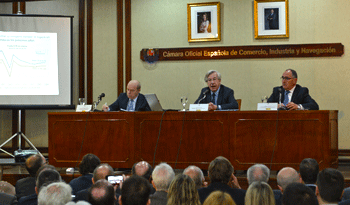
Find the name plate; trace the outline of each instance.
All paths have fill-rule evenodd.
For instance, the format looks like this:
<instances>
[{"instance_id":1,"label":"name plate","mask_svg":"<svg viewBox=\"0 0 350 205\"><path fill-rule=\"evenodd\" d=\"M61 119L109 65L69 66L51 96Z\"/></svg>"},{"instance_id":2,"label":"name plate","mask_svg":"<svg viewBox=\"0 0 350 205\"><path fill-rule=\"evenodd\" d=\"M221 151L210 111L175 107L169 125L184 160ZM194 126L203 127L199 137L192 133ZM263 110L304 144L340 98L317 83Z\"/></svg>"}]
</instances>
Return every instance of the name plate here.
<instances>
[{"instance_id":1,"label":"name plate","mask_svg":"<svg viewBox=\"0 0 350 205\"><path fill-rule=\"evenodd\" d=\"M90 112L92 108L92 105L77 105L76 110L76 112Z\"/></svg>"},{"instance_id":2,"label":"name plate","mask_svg":"<svg viewBox=\"0 0 350 205\"><path fill-rule=\"evenodd\" d=\"M257 106L257 110L277 110L278 106L278 103L258 103Z\"/></svg>"},{"instance_id":3,"label":"name plate","mask_svg":"<svg viewBox=\"0 0 350 205\"><path fill-rule=\"evenodd\" d=\"M190 104L189 109L189 111L208 111L208 109L209 105L207 104Z\"/></svg>"}]
</instances>

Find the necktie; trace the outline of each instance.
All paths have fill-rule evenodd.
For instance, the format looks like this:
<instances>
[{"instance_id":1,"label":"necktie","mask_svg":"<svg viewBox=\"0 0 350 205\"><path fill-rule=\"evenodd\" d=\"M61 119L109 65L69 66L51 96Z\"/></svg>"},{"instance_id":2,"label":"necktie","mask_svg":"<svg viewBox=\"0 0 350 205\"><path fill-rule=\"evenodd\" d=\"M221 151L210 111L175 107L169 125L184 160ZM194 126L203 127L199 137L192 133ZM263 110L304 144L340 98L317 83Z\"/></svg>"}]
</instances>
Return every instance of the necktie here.
<instances>
[{"instance_id":1,"label":"necktie","mask_svg":"<svg viewBox=\"0 0 350 205\"><path fill-rule=\"evenodd\" d=\"M133 111L133 108L134 100L130 100L129 105L128 103L127 111Z\"/></svg>"},{"instance_id":2,"label":"necktie","mask_svg":"<svg viewBox=\"0 0 350 205\"><path fill-rule=\"evenodd\" d=\"M286 105L289 103L288 93L289 95L290 91L289 91L285 91L285 94L283 104Z\"/></svg>"},{"instance_id":3,"label":"necktie","mask_svg":"<svg viewBox=\"0 0 350 205\"><path fill-rule=\"evenodd\" d=\"M211 96L211 98L210 103L211 101L214 105L215 103L215 94L214 92Z\"/></svg>"}]
</instances>

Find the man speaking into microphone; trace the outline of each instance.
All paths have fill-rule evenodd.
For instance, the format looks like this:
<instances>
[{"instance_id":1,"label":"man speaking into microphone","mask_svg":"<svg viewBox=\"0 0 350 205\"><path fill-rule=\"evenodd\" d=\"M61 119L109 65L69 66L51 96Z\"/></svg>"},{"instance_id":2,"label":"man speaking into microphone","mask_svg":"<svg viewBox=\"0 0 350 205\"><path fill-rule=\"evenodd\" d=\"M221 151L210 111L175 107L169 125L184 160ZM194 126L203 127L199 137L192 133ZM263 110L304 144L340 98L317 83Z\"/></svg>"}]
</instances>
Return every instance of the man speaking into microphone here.
<instances>
[{"instance_id":1,"label":"man speaking into microphone","mask_svg":"<svg viewBox=\"0 0 350 205\"><path fill-rule=\"evenodd\" d=\"M319 110L319 107L315 100L310 97L308 88L299 86L297 83L298 76L296 71L291 69L287 69L283 74L281 78L282 80L282 86L280 86L273 88L273 92L267 102L274 102L281 103L278 107L287 110Z\"/></svg>"},{"instance_id":2,"label":"man speaking into microphone","mask_svg":"<svg viewBox=\"0 0 350 205\"><path fill-rule=\"evenodd\" d=\"M105 111L117 111L121 110L128 111L151 111L151 109L145 97L145 96L140 93L141 89L141 86L139 81L135 80L131 80L128 84L127 87L127 91L126 93L122 93L114 103L109 106L105 105L103 105L102 110Z\"/></svg>"},{"instance_id":3,"label":"man speaking into microphone","mask_svg":"<svg viewBox=\"0 0 350 205\"><path fill-rule=\"evenodd\" d=\"M234 91L231 89L223 85L221 85L221 74L217 71L213 70L209 70L206 74L204 79L208 86L202 89L200 94L198 98L195 102L195 104L203 104L208 103L209 105L208 110L219 110L238 109L238 104L234 97Z\"/></svg>"}]
</instances>

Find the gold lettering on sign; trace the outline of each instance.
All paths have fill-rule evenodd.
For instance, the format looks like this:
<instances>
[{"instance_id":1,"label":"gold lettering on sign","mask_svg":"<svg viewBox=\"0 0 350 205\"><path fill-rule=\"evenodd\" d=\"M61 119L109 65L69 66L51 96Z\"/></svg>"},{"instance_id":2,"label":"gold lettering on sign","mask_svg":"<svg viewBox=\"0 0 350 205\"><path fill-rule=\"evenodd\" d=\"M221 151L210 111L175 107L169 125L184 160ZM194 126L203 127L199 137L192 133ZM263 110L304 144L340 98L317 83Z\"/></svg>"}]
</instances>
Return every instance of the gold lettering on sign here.
<instances>
[{"instance_id":1,"label":"gold lettering on sign","mask_svg":"<svg viewBox=\"0 0 350 205\"><path fill-rule=\"evenodd\" d=\"M163 57L183 57L183 52L170 52L168 51L163 53Z\"/></svg>"},{"instance_id":2,"label":"gold lettering on sign","mask_svg":"<svg viewBox=\"0 0 350 205\"><path fill-rule=\"evenodd\" d=\"M324 53L336 53L336 49L331 47L327 47L329 48L321 49L313 49L301 48L301 53L314 53L318 55Z\"/></svg>"},{"instance_id":3,"label":"gold lettering on sign","mask_svg":"<svg viewBox=\"0 0 350 205\"><path fill-rule=\"evenodd\" d=\"M209 57L218 56L227 56L229 55L229 51L223 50L225 51L221 51L220 50L216 51L204 51L204 56L211 56Z\"/></svg>"},{"instance_id":4,"label":"gold lettering on sign","mask_svg":"<svg viewBox=\"0 0 350 205\"><path fill-rule=\"evenodd\" d=\"M186 51L185 54L185 56L202 56L202 51Z\"/></svg>"},{"instance_id":5,"label":"gold lettering on sign","mask_svg":"<svg viewBox=\"0 0 350 205\"><path fill-rule=\"evenodd\" d=\"M295 54L295 50L290 48L286 49L269 49L269 53L272 54L276 55L285 54Z\"/></svg>"}]
</instances>

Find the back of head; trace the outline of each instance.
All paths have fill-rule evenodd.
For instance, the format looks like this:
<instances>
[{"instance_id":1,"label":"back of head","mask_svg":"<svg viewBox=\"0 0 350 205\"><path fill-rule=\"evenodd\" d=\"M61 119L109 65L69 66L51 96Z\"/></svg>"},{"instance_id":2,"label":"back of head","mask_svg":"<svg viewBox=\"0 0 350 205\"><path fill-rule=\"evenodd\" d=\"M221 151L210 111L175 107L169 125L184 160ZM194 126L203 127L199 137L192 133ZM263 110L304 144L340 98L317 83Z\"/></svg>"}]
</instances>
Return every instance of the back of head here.
<instances>
[{"instance_id":1,"label":"back of head","mask_svg":"<svg viewBox=\"0 0 350 205\"><path fill-rule=\"evenodd\" d=\"M341 199L344 187L344 178L340 171L337 170L332 168L328 168L323 170L318 174L317 182L317 186L319 194L323 201L330 203L338 203Z\"/></svg>"},{"instance_id":2,"label":"back of head","mask_svg":"<svg viewBox=\"0 0 350 205\"><path fill-rule=\"evenodd\" d=\"M80 164L79 165L79 172L83 175L90 174L88 173L93 173L94 169L101 163L99 158L96 155L92 154L86 154L83 158Z\"/></svg>"},{"instance_id":3,"label":"back of head","mask_svg":"<svg viewBox=\"0 0 350 205\"><path fill-rule=\"evenodd\" d=\"M230 195L224 192L220 191L214 191L207 197L203 204L204 205L236 205L236 203L235 203Z\"/></svg>"},{"instance_id":4,"label":"back of head","mask_svg":"<svg viewBox=\"0 0 350 205\"><path fill-rule=\"evenodd\" d=\"M5 181L0 181L0 192L5 193L11 195L15 195L16 193L15 191L15 187L11 184Z\"/></svg>"},{"instance_id":5,"label":"back of head","mask_svg":"<svg viewBox=\"0 0 350 205\"><path fill-rule=\"evenodd\" d=\"M49 170L44 170L39 173L36 182L36 186L39 193L41 189L44 186L46 186L54 182L59 182L61 181L61 177L59 173L55 170L47 169Z\"/></svg>"},{"instance_id":6,"label":"back of head","mask_svg":"<svg viewBox=\"0 0 350 205\"><path fill-rule=\"evenodd\" d=\"M167 205L188 204L194 205L198 205L200 204L198 192L196 188L196 186L194 182L189 176L181 174L178 174L172 182L169 188L168 193L168 201Z\"/></svg>"},{"instance_id":7,"label":"back of head","mask_svg":"<svg viewBox=\"0 0 350 205\"><path fill-rule=\"evenodd\" d=\"M53 165L45 164L41 166L36 173L36 180L39 174L40 173L45 170L56 170L56 169Z\"/></svg>"},{"instance_id":8,"label":"back of head","mask_svg":"<svg viewBox=\"0 0 350 205\"><path fill-rule=\"evenodd\" d=\"M147 180L149 180L151 175L152 175L153 170L151 165L148 162L144 161L140 161L142 162L135 163L132 168L132 175L135 175L143 177Z\"/></svg>"},{"instance_id":9,"label":"back of head","mask_svg":"<svg viewBox=\"0 0 350 205\"><path fill-rule=\"evenodd\" d=\"M226 157L219 156L212 161L211 162L208 169L209 175L209 176L211 183L218 182L220 182L226 184L229 182L234 171L233 167L228 159L224 158Z\"/></svg>"},{"instance_id":10,"label":"back of head","mask_svg":"<svg viewBox=\"0 0 350 205\"><path fill-rule=\"evenodd\" d=\"M157 165L154 170L152 174L152 178L155 185L157 191L167 191L171 183L175 176L175 174L172 168L172 167L165 163L160 163L162 164Z\"/></svg>"},{"instance_id":11,"label":"back of head","mask_svg":"<svg viewBox=\"0 0 350 205\"><path fill-rule=\"evenodd\" d=\"M35 177L38 170L46 161L45 160L40 154L37 154L30 156L26 161L25 163L27 171L28 171L31 177Z\"/></svg>"},{"instance_id":12,"label":"back of head","mask_svg":"<svg viewBox=\"0 0 350 205\"><path fill-rule=\"evenodd\" d=\"M305 184L315 184L317 180L317 176L319 172L319 166L316 160L311 158L304 158L300 164L299 169L300 174Z\"/></svg>"},{"instance_id":13,"label":"back of head","mask_svg":"<svg viewBox=\"0 0 350 205\"><path fill-rule=\"evenodd\" d=\"M296 183L300 182L300 178L299 175L296 170L290 167L286 167L282 169L281 169L277 175L277 182L280 187L284 190L288 185L292 183Z\"/></svg>"},{"instance_id":14,"label":"back of head","mask_svg":"<svg viewBox=\"0 0 350 205\"><path fill-rule=\"evenodd\" d=\"M115 193L113 185L109 184L107 180L103 179L99 180L95 183L89 188L88 199L89 202L93 205L113 205L115 202Z\"/></svg>"},{"instance_id":15,"label":"back of head","mask_svg":"<svg viewBox=\"0 0 350 205\"><path fill-rule=\"evenodd\" d=\"M268 167L263 164L255 164L248 169L247 173L247 177L248 183L249 185L253 183L253 182L260 181L268 183L270 175L270 171Z\"/></svg>"},{"instance_id":16,"label":"back of head","mask_svg":"<svg viewBox=\"0 0 350 205\"><path fill-rule=\"evenodd\" d=\"M195 166L190 166L186 168L183 172L183 174L184 174L190 177L194 180L197 189L201 188L204 180L204 175L202 171L199 167Z\"/></svg>"},{"instance_id":17,"label":"back of head","mask_svg":"<svg viewBox=\"0 0 350 205\"><path fill-rule=\"evenodd\" d=\"M64 205L70 201L72 200L71 193L72 195L72 190L70 186L64 182L54 182L56 183L51 183L50 185L43 187L39 193L38 198L38 205Z\"/></svg>"},{"instance_id":18,"label":"back of head","mask_svg":"<svg viewBox=\"0 0 350 205\"><path fill-rule=\"evenodd\" d=\"M245 198L245 205L257 205L255 204L264 205L275 205L275 200L273 191L269 185L265 182L264 182L256 181L258 182L253 182L248 188Z\"/></svg>"},{"instance_id":19,"label":"back of head","mask_svg":"<svg viewBox=\"0 0 350 205\"><path fill-rule=\"evenodd\" d=\"M105 177L109 175L114 175L114 171L112 167L108 164L102 164L98 165L95 169L93 173L93 178L94 182L97 182L99 180L107 178Z\"/></svg>"},{"instance_id":20,"label":"back of head","mask_svg":"<svg viewBox=\"0 0 350 205\"><path fill-rule=\"evenodd\" d=\"M308 187L303 184L299 183L290 183L286 188L283 194L282 200L282 204L285 205L318 205L317 197L316 196L314 192Z\"/></svg>"},{"instance_id":21,"label":"back of head","mask_svg":"<svg viewBox=\"0 0 350 205\"><path fill-rule=\"evenodd\" d=\"M151 190L149 184L149 183L145 178L135 175L134 175L124 181L123 186L121 192L121 200L123 205L143 205L147 204Z\"/></svg>"}]
</instances>

